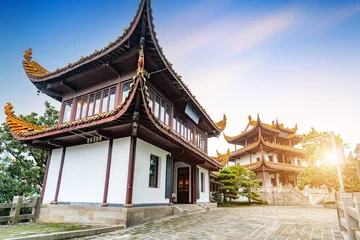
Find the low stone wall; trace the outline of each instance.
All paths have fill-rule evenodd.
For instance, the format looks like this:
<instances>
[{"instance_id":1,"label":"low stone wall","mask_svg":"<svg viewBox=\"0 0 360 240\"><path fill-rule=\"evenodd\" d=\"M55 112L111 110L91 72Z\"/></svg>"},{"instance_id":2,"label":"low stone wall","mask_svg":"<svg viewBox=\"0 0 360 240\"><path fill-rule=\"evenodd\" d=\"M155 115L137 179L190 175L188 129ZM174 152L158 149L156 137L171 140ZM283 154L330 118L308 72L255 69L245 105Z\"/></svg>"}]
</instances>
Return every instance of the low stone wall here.
<instances>
[{"instance_id":1,"label":"low stone wall","mask_svg":"<svg viewBox=\"0 0 360 240\"><path fill-rule=\"evenodd\" d=\"M148 221L158 219L166 216L173 215L174 211L173 206L136 207L132 208L112 207L86 206L72 205L64 205L42 204L38 221L43 222L76 223L110 225L124 225L128 227L144 223Z\"/></svg>"},{"instance_id":2,"label":"low stone wall","mask_svg":"<svg viewBox=\"0 0 360 240\"><path fill-rule=\"evenodd\" d=\"M125 209L127 213L126 226L128 227L137 225L153 220L172 215L174 214L174 207L172 206L157 206L155 207L143 207L125 208Z\"/></svg>"}]
</instances>

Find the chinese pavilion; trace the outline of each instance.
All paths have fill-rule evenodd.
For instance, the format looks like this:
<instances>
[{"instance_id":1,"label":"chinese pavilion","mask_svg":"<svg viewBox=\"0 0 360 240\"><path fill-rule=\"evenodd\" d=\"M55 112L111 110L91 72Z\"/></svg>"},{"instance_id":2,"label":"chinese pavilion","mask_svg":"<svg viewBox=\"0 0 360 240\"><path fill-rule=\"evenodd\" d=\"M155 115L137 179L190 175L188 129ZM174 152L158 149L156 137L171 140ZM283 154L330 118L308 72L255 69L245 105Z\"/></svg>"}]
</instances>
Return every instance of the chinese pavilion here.
<instances>
[{"instance_id":1,"label":"chinese pavilion","mask_svg":"<svg viewBox=\"0 0 360 240\"><path fill-rule=\"evenodd\" d=\"M14 115L13 106L9 103L5 107L6 121L14 137L31 148L49 149L49 153L42 191L43 201L47 208L64 205L108 206L121 208L168 205L172 203L208 203L210 199L210 171L217 171L221 167L217 161L207 155L207 138L218 136L226 127L226 116L219 122L214 122L200 104L166 57L156 37L150 0L142 0L135 16L129 27L124 29L124 33L107 46L54 71L49 71L32 59L32 49L27 50L24 55L23 66L28 77L38 90L52 98L62 102L58 124L50 127L33 125Z\"/></svg>"},{"instance_id":2,"label":"chinese pavilion","mask_svg":"<svg viewBox=\"0 0 360 240\"><path fill-rule=\"evenodd\" d=\"M233 152L228 151L225 155L218 153L217 161L224 166L226 164L224 158L228 157L228 161L242 165L248 169L253 171L257 174L257 178L262 180L262 186L269 186L290 185L295 186L298 173L302 171L303 167L307 164L304 158L304 150L294 147L302 141L302 136L296 133L297 129L297 125L293 128L285 128L283 124L279 124L277 120L271 124L262 123L258 114L257 120L253 120L251 116L248 117L249 121L244 131L236 136L228 136L224 134L225 139L229 144L234 144L235 148Z\"/></svg>"}]
</instances>

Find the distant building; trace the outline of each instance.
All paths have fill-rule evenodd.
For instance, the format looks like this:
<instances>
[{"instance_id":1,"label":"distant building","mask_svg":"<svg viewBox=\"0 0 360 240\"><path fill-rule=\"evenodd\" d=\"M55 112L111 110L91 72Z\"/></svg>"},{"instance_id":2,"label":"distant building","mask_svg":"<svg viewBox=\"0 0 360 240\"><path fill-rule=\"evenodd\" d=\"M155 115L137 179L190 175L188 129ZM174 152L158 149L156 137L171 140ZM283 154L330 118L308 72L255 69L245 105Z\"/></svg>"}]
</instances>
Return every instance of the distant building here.
<instances>
[{"instance_id":1,"label":"distant building","mask_svg":"<svg viewBox=\"0 0 360 240\"><path fill-rule=\"evenodd\" d=\"M229 162L242 165L248 169L253 171L257 174L257 178L262 180L262 186L272 186L287 185L296 186L297 180L297 176L307 164L304 158L304 150L294 147L302 141L302 136L296 133L297 129L297 125L293 128L286 128L283 124L279 124L277 120L271 124L262 123L259 116L254 120L249 116L249 122L244 131L236 136L228 136L224 134L225 140L229 143L234 145L234 151L229 151L225 154L218 153L217 161L224 167L226 163L227 158Z\"/></svg>"}]
</instances>

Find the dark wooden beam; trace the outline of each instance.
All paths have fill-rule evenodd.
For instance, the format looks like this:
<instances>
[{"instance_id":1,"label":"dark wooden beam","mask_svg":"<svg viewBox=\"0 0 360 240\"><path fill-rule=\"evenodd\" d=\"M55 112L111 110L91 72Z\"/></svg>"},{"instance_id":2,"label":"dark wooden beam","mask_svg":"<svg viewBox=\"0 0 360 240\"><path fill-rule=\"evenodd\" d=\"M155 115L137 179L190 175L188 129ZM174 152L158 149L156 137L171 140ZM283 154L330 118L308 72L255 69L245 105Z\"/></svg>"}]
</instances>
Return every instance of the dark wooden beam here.
<instances>
[{"instance_id":1,"label":"dark wooden beam","mask_svg":"<svg viewBox=\"0 0 360 240\"><path fill-rule=\"evenodd\" d=\"M52 203L55 204L57 204L58 200L58 197L61 183L63 168L66 151L66 148L63 148L61 159L59 170L57 183L55 195L54 199Z\"/></svg>"},{"instance_id":2,"label":"dark wooden beam","mask_svg":"<svg viewBox=\"0 0 360 240\"><path fill-rule=\"evenodd\" d=\"M63 79L61 82L61 85L68 89L69 90L75 93L77 92L74 88L65 83Z\"/></svg>"},{"instance_id":3,"label":"dark wooden beam","mask_svg":"<svg viewBox=\"0 0 360 240\"><path fill-rule=\"evenodd\" d=\"M97 129L96 131L96 135L101 136L103 138L107 139L111 139L111 135L108 133L100 129Z\"/></svg>"},{"instance_id":4,"label":"dark wooden beam","mask_svg":"<svg viewBox=\"0 0 360 240\"><path fill-rule=\"evenodd\" d=\"M114 73L120 77L121 75L121 73L114 69L109 62L106 64L106 66L107 68Z\"/></svg>"},{"instance_id":5,"label":"dark wooden beam","mask_svg":"<svg viewBox=\"0 0 360 240\"><path fill-rule=\"evenodd\" d=\"M191 186L192 184L191 191L191 195L192 203L195 204L196 204L197 200L197 191L196 187L197 183L196 174L196 169L197 169L196 165L191 165Z\"/></svg>"},{"instance_id":6,"label":"dark wooden beam","mask_svg":"<svg viewBox=\"0 0 360 240\"><path fill-rule=\"evenodd\" d=\"M48 140L47 143L48 144L52 146L54 146L60 148L64 147L64 145L58 142L54 142L53 140Z\"/></svg>"},{"instance_id":7,"label":"dark wooden beam","mask_svg":"<svg viewBox=\"0 0 360 240\"><path fill-rule=\"evenodd\" d=\"M42 188L41 193L41 204L42 202L43 201L46 187L46 186L48 175L49 168L51 159L52 152L51 148L48 152L47 160L46 163L45 172L43 180Z\"/></svg>"},{"instance_id":8,"label":"dark wooden beam","mask_svg":"<svg viewBox=\"0 0 360 240\"><path fill-rule=\"evenodd\" d=\"M106 170L105 183L104 187L103 202L101 206L107 206L108 190L110 175L111 168L112 154L113 144L113 140L112 138L109 142L108 151L107 165Z\"/></svg>"},{"instance_id":9,"label":"dark wooden beam","mask_svg":"<svg viewBox=\"0 0 360 240\"><path fill-rule=\"evenodd\" d=\"M42 88L40 91L45 94L48 95L49 95L62 98L63 94L59 92L47 89L48 88Z\"/></svg>"}]
</instances>

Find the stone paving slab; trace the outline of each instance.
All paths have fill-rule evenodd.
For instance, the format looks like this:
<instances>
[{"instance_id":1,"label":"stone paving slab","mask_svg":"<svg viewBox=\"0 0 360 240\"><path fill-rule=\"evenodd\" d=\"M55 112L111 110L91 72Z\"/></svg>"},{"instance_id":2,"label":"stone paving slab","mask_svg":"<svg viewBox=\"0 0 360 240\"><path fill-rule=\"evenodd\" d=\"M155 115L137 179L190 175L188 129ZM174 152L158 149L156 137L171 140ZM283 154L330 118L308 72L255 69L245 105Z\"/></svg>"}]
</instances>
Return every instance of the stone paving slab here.
<instances>
[{"instance_id":1,"label":"stone paving slab","mask_svg":"<svg viewBox=\"0 0 360 240\"><path fill-rule=\"evenodd\" d=\"M335 209L327 209L320 207L302 207L280 206L247 206L249 207L227 208L220 208L207 212L176 218L172 217L148 223L140 226L129 228L125 230L89 237L79 238L78 239L101 239L105 240L122 239L167 239L171 240L184 239L220 239L229 240L233 239L246 240L309 240L307 239L339 240L343 239L339 230Z\"/></svg>"}]
</instances>

